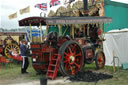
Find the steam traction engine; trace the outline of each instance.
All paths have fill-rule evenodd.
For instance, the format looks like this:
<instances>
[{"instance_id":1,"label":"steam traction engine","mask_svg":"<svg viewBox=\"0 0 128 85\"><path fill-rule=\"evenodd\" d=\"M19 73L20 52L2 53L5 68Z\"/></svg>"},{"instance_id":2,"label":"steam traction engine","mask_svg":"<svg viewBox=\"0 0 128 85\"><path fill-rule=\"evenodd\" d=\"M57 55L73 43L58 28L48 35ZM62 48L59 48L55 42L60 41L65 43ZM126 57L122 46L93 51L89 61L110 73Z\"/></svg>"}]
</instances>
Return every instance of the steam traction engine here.
<instances>
[{"instance_id":1,"label":"steam traction engine","mask_svg":"<svg viewBox=\"0 0 128 85\"><path fill-rule=\"evenodd\" d=\"M96 67L99 69L104 67L105 63L105 56L102 50L102 43L103 39L99 37L101 37L101 30L104 31L101 29L99 29L100 22L103 27L103 23L107 23L112 21L112 19L107 17L51 17L47 18L37 17L30 17L19 21L19 25L22 26L30 26L30 29L32 29L32 26L40 26L40 30L42 30L42 25L45 25L46 27L46 31L47 37L46 35L45 39L41 36L40 37L41 42L32 42L34 41L32 37L31 40L32 60L33 69L34 68L38 73L42 73L46 72L46 74L47 78L56 79L58 68L62 74L62 75L67 76L73 75L77 72L83 68L86 63L90 64L91 63L94 61L96 62ZM79 24L79 28L78 28L73 24ZM67 34L69 35L65 35L66 31L70 32ZM50 31L48 30L52 28L54 30ZM78 35L76 34L81 34L82 31L83 33L82 35ZM59 31L55 32L56 28ZM40 35L43 35L41 33L43 32L40 32ZM92 31L96 29L98 30L94 31Z\"/></svg>"},{"instance_id":2,"label":"steam traction engine","mask_svg":"<svg viewBox=\"0 0 128 85\"><path fill-rule=\"evenodd\" d=\"M0 32L0 47L1 51L0 54L4 55L8 58L11 58L11 52L15 49L17 54L20 54L19 41L25 38L26 34L25 32Z\"/></svg>"}]
</instances>

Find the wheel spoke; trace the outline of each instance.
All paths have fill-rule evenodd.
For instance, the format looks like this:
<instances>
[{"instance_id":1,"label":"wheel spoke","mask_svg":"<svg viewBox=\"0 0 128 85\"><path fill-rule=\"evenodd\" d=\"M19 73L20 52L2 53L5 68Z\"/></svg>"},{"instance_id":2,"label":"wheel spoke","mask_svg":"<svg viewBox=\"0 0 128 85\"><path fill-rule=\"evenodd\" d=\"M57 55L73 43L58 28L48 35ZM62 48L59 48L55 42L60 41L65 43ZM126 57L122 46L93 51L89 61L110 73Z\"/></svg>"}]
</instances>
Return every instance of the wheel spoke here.
<instances>
[{"instance_id":1,"label":"wheel spoke","mask_svg":"<svg viewBox=\"0 0 128 85\"><path fill-rule=\"evenodd\" d=\"M73 51L75 52L76 46L78 45L74 44L72 50Z\"/></svg>"},{"instance_id":2,"label":"wheel spoke","mask_svg":"<svg viewBox=\"0 0 128 85\"><path fill-rule=\"evenodd\" d=\"M76 54L73 56L78 57L76 56L81 56L81 53L77 53L79 54Z\"/></svg>"},{"instance_id":3,"label":"wheel spoke","mask_svg":"<svg viewBox=\"0 0 128 85\"><path fill-rule=\"evenodd\" d=\"M9 49L10 49L10 47L6 47Z\"/></svg>"},{"instance_id":4,"label":"wheel spoke","mask_svg":"<svg viewBox=\"0 0 128 85\"><path fill-rule=\"evenodd\" d=\"M72 69L71 65L69 65L72 75L73 73L73 67Z\"/></svg>"},{"instance_id":5,"label":"wheel spoke","mask_svg":"<svg viewBox=\"0 0 128 85\"><path fill-rule=\"evenodd\" d=\"M70 54L73 54L70 47L68 47Z\"/></svg>"},{"instance_id":6,"label":"wheel spoke","mask_svg":"<svg viewBox=\"0 0 128 85\"><path fill-rule=\"evenodd\" d=\"M7 48L8 51L11 49Z\"/></svg>"},{"instance_id":7,"label":"wheel spoke","mask_svg":"<svg viewBox=\"0 0 128 85\"><path fill-rule=\"evenodd\" d=\"M64 54L67 56L69 56L71 55L65 52Z\"/></svg>"},{"instance_id":8,"label":"wheel spoke","mask_svg":"<svg viewBox=\"0 0 128 85\"><path fill-rule=\"evenodd\" d=\"M64 62L64 63L68 62L67 58Z\"/></svg>"},{"instance_id":9,"label":"wheel spoke","mask_svg":"<svg viewBox=\"0 0 128 85\"><path fill-rule=\"evenodd\" d=\"M80 63L79 58L77 58L76 60L75 58L76 63Z\"/></svg>"},{"instance_id":10,"label":"wheel spoke","mask_svg":"<svg viewBox=\"0 0 128 85\"><path fill-rule=\"evenodd\" d=\"M80 64L79 66L78 64L74 62L75 65L79 68L80 68Z\"/></svg>"},{"instance_id":11,"label":"wheel spoke","mask_svg":"<svg viewBox=\"0 0 128 85\"><path fill-rule=\"evenodd\" d=\"M69 67L68 63L66 63L65 66L65 70L68 71Z\"/></svg>"}]
</instances>

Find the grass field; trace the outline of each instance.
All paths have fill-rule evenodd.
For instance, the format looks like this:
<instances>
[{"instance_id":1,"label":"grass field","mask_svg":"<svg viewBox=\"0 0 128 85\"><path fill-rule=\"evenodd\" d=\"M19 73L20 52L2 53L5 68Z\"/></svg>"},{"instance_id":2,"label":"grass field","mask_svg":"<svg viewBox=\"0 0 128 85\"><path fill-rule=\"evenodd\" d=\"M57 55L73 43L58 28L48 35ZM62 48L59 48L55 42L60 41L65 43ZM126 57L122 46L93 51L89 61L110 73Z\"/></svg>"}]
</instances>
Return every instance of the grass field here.
<instances>
[{"instance_id":1,"label":"grass field","mask_svg":"<svg viewBox=\"0 0 128 85\"><path fill-rule=\"evenodd\" d=\"M32 68L32 64L30 63L28 70L29 74L27 75L22 75L21 72L21 66L16 64L10 63L12 64L9 64L6 66L3 65L1 68L0 73L0 85L9 85L11 83L20 82L24 82L22 81L26 82L29 81L38 80L43 76L45 76L45 74L43 75L36 75L36 73L34 69ZM120 68L116 68L116 72L114 74L113 72L113 68L109 66L105 66L105 68L100 70L95 70L95 67L96 69L94 62L93 64L87 65L85 66L85 70L89 70L96 71L104 73L111 74L113 75L113 78L112 79L102 80L98 81L97 83L93 82L73 82L65 84L59 84L59 83L56 85L128 85L128 70L123 70Z\"/></svg>"}]
</instances>

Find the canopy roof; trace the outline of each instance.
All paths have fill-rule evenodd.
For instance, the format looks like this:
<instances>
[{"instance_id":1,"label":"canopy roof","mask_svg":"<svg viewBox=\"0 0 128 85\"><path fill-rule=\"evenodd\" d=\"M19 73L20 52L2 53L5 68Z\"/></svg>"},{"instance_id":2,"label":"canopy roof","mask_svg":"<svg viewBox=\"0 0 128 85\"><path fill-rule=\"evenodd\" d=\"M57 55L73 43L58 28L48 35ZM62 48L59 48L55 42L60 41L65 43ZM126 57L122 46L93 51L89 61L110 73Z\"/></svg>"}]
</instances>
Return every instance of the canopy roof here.
<instances>
[{"instance_id":1,"label":"canopy roof","mask_svg":"<svg viewBox=\"0 0 128 85\"><path fill-rule=\"evenodd\" d=\"M99 16L95 17L87 17L89 16L83 17L66 17L62 16L64 17L49 17L45 18L41 17L30 17L23 19L19 21L19 26L29 26L31 23L31 26L39 26L41 22L41 25L52 24L83 24L98 23L107 23L112 22L112 18L106 17L97 17Z\"/></svg>"},{"instance_id":2,"label":"canopy roof","mask_svg":"<svg viewBox=\"0 0 128 85\"><path fill-rule=\"evenodd\" d=\"M46 25L45 19L42 17L27 17L29 18L25 18L21 20L19 20L19 26L29 26L31 24L33 26L39 26L41 22L42 25Z\"/></svg>"},{"instance_id":3,"label":"canopy roof","mask_svg":"<svg viewBox=\"0 0 128 85\"><path fill-rule=\"evenodd\" d=\"M46 24L83 24L96 23L107 23L112 22L112 18L106 17L101 17L95 16L97 17L91 17L88 16L84 17L50 17L46 18Z\"/></svg>"},{"instance_id":4,"label":"canopy roof","mask_svg":"<svg viewBox=\"0 0 128 85\"><path fill-rule=\"evenodd\" d=\"M17 36L26 35L26 32L0 32L0 36L5 36L3 35L7 36L8 35L13 36Z\"/></svg>"}]
</instances>

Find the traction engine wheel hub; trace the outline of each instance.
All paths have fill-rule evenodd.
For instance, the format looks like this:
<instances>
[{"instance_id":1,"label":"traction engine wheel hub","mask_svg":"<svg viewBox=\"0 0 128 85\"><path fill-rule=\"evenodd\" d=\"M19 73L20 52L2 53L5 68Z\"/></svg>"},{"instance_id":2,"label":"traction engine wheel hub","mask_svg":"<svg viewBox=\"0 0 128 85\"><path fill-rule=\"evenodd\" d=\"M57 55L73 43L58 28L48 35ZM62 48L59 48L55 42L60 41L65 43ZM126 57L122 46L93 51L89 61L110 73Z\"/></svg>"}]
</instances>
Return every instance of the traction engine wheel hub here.
<instances>
[{"instance_id":1,"label":"traction engine wheel hub","mask_svg":"<svg viewBox=\"0 0 128 85\"><path fill-rule=\"evenodd\" d=\"M69 58L70 64L73 64L75 62L75 58L72 54Z\"/></svg>"}]
</instances>

